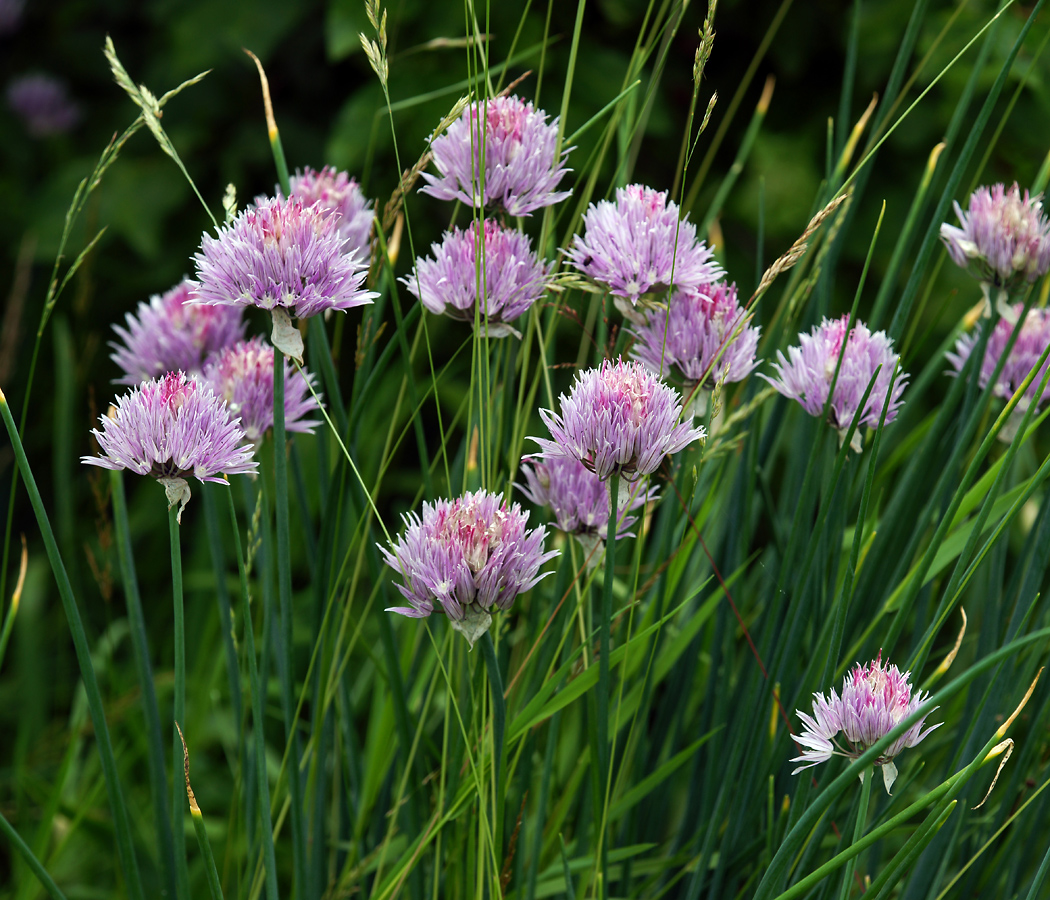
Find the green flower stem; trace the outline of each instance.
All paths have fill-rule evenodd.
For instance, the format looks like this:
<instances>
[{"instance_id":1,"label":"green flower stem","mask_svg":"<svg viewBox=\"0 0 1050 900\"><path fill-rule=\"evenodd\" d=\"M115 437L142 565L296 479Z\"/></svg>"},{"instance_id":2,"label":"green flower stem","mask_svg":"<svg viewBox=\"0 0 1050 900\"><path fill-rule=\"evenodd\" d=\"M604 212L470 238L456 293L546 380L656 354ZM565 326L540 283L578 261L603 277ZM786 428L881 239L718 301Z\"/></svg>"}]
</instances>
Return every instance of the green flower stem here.
<instances>
[{"instance_id":1,"label":"green flower stem","mask_svg":"<svg viewBox=\"0 0 1050 900\"><path fill-rule=\"evenodd\" d=\"M488 630L481 638L481 647L487 670L492 706L493 762L493 771L495 779L495 806L493 814L493 832L496 855L497 859L502 859L503 854L502 839L504 816L506 765L504 750L504 742L506 715L502 679L491 635Z\"/></svg>"},{"instance_id":2,"label":"green flower stem","mask_svg":"<svg viewBox=\"0 0 1050 900\"><path fill-rule=\"evenodd\" d=\"M172 824L176 866L175 870L178 898L189 898L189 878L186 858L182 780L179 774L183 758L181 737L179 729L185 718L185 632L183 602L183 584L181 558L180 526L177 521L177 508L174 504L168 511L170 543L173 599L174 668L172 787Z\"/></svg>"},{"instance_id":3,"label":"green flower stem","mask_svg":"<svg viewBox=\"0 0 1050 900\"><path fill-rule=\"evenodd\" d=\"M602 808L607 807L611 765L608 720L608 707L611 688L610 678L611 629L613 587L620 477L617 472L609 477L610 509L606 542L605 574L602 595L600 627L599 677L597 694L598 762L599 781L602 793ZM601 830L599 834L600 850L601 896L608 897L608 835L605 826L608 818L603 813Z\"/></svg>"},{"instance_id":4,"label":"green flower stem","mask_svg":"<svg viewBox=\"0 0 1050 900\"><path fill-rule=\"evenodd\" d=\"M858 803L857 816L851 846L857 844L863 836L871 792L871 786L874 776L874 766L862 771L860 777L862 786ZM856 856L851 856L844 867L842 884L840 890L840 900L849 900L852 882L856 865Z\"/></svg>"},{"instance_id":5,"label":"green flower stem","mask_svg":"<svg viewBox=\"0 0 1050 900\"><path fill-rule=\"evenodd\" d=\"M42 885L55 900L66 900L65 896L26 843L6 818L0 812L0 830L21 854L29 867L37 877Z\"/></svg>"},{"instance_id":6,"label":"green flower stem","mask_svg":"<svg viewBox=\"0 0 1050 900\"><path fill-rule=\"evenodd\" d=\"M293 864L295 896L302 899L306 896L306 862L303 801L301 795L300 760L301 756L298 733L295 727L295 709L293 659L293 627L291 605L291 586L287 456L284 411L285 393L284 370L284 354L274 352L274 423L273 427L274 455L276 546L279 613L281 621L283 665L277 668L281 675L282 701L288 746L291 762L289 767L290 809L293 845Z\"/></svg>"},{"instance_id":7,"label":"green flower stem","mask_svg":"<svg viewBox=\"0 0 1050 900\"><path fill-rule=\"evenodd\" d=\"M0 413L8 433L20 472L32 505L57 585L72 636L101 760L117 844L118 853L129 896L134 900L145 900L135 854L130 825L119 779L110 735L97 679L92 662L90 649L79 611L59 549L6 398L0 390Z\"/></svg>"},{"instance_id":8,"label":"green flower stem","mask_svg":"<svg viewBox=\"0 0 1050 900\"><path fill-rule=\"evenodd\" d=\"M166 794L165 764L159 713L138 583L134 564L122 471L110 471L110 481L117 550L128 616L130 636L134 654L145 720L150 786L157 834L159 855L164 881L171 896L177 898L176 887L175 847Z\"/></svg>"},{"instance_id":9,"label":"green flower stem","mask_svg":"<svg viewBox=\"0 0 1050 900\"><path fill-rule=\"evenodd\" d=\"M254 632L247 578L234 501L232 493L227 492L231 526L237 556L244 625L245 649L248 665L253 727L252 726L257 797L256 806L262 821L261 834L263 848L267 900L278 900L278 893L272 821L270 815L270 800L266 764L263 727L264 719L264 702L256 659Z\"/></svg>"}]
</instances>

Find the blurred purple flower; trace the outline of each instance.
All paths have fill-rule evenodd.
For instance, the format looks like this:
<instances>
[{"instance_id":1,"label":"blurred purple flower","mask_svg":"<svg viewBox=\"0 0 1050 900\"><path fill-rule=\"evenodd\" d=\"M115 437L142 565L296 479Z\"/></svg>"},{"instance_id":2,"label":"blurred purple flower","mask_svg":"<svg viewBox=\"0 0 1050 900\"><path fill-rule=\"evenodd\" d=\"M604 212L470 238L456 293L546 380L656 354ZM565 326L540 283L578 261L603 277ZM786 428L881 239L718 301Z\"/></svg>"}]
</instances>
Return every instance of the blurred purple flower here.
<instances>
[{"instance_id":1,"label":"blurred purple flower","mask_svg":"<svg viewBox=\"0 0 1050 900\"><path fill-rule=\"evenodd\" d=\"M800 756L790 761L803 763L792 774L830 759L833 754L855 759L926 702L930 694L917 692L913 695L908 673L901 674L895 665L883 666L880 655L866 666L857 665L845 676L841 698L831 689L827 698L821 693L814 693L813 717L796 710L804 726L803 734L791 736L805 748ZM923 716L880 755L873 764L882 767L885 786L888 794L897 775L893 759L905 748L915 746L942 723L922 729L927 716ZM845 748L834 738L841 731L844 738Z\"/></svg>"},{"instance_id":2,"label":"blurred purple flower","mask_svg":"<svg viewBox=\"0 0 1050 900\"><path fill-rule=\"evenodd\" d=\"M538 573L543 563L557 555L558 551L544 552L545 527L527 529L528 515L515 503L508 505L501 495L480 490L453 500L439 499L433 505L424 501L421 518L412 513L405 515L406 533L388 549L380 547L387 564L400 573L405 581L397 587L411 606L387 609L413 618L428 617L436 608L448 615L451 625L468 639L471 645L490 627L492 607L508 610L517 595L529 589L545 576Z\"/></svg>"},{"instance_id":3,"label":"blurred purple flower","mask_svg":"<svg viewBox=\"0 0 1050 900\"><path fill-rule=\"evenodd\" d=\"M1007 399L1011 397L1036 365L1050 341L1050 308L1030 308L1016 340L993 388L993 395ZM1025 305L1017 302L1010 308L1012 316L998 319L989 337L980 369L979 382L981 388L987 387ZM1007 442L1011 441L1026 410L1034 402L1041 407L1050 397L1045 393L1037 399L1037 393L1041 379L1050 363L1049 359L1040 368L1014 411L1013 419L1001 430L999 437ZM977 343L977 334L964 334L957 339L954 352L947 353L946 357L954 370L954 374L959 374Z\"/></svg>"},{"instance_id":4,"label":"blurred purple flower","mask_svg":"<svg viewBox=\"0 0 1050 900\"><path fill-rule=\"evenodd\" d=\"M79 106L69 98L65 82L43 73L20 76L9 83L6 92L9 106L23 121L29 134L34 137L42 137L69 132L79 121L82 115Z\"/></svg>"},{"instance_id":5,"label":"blurred purple flower","mask_svg":"<svg viewBox=\"0 0 1050 900\"><path fill-rule=\"evenodd\" d=\"M722 281L711 285L702 285L697 292L674 292L669 296L667 312L657 309L650 310L644 322L638 323L631 332L637 341L632 350L632 356L661 377L673 376L675 381L684 387L687 394L694 392L699 400L721 382L740 382L759 364L755 357L761 328L749 326L750 316L738 303L736 286Z\"/></svg>"},{"instance_id":6,"label":"blurred purple flower","mask_svg":"<svg viewBox=\"0 0 1050 900\"><path fill-rule=\"evenodd\" d=\"M203 378L217 395L227 403L232 414L238 415L247 440L256 446L260 444L266 432L273 427L274 386L273 381L274 349L261 336L228 347L211 357L204 366ZM284 362L285 400L285 430L311 434L318 424L316 420L303 418L319 406L311 394L308 382L313 384L313 376L293 368L286 356Z\"/></svg>"},{"instance_id":7,"label":"blurred purple flower","mask_svg":"<svg viewBox=\"0 0 1050 900\"><path fill-rule=\"evenodd\" d=\"M18 29L24 9L25 0L0 0L0 35L11 33Z\"/></svg>"},{"instance_id":8,"label":"blurred purple flower","mask_svg":"<svg viewBox=\"0 0 1050 900\"><path fill-rule=\"evenodd\" d=\"M696 292L701 285L715 282L725 273L713 259L713 251L696 238L695 226L685 217L680 218L677 204L667 200L667 195L637 183L616 190L616 203L604 200L590 206L584 217L585 237L575 235L568 256L571 263L588 277L607 286L613 294L627 299L635 306L643 294L664 292L671 288L689 292Z\"/></svg>"},{"instance_id":9,"label":"blurred purple flower","mask_svg":"<svg viewBox=\"0 0 1050 900\"><path fill-rule=\"evenodd\" d=\"M570 457L557 457L544 461L530 456L522 459L522 470L527 484L518 487L526 497L537 505L551 507L559 529L576 537L589 555L588 564L592 567L597 564L599 555L592 551L607 538L610 509L609 485L577 459ZM636 510L658 497L658 490L654 488L643 492L643 482L639 480L618 494L618 515L617 538L628 536L637 517L622 514L627 510Z\"/></svg>"},{"instance_id":10,"label":"blurred purple flower","mask_svg":"<svg viewBox=\"0 0 1050 900\"><path fill-rule=\"evenodd\" d=\"M962 228L945 223L941 225L940 235L953 261L986 284L1007 289L1023 282L1031 283L1050 270L1050 222L1042 213L1041 194L1030 198L1027 189L1022 197L1016 182L1007 192L1003 183L989 187L981 186L969 198L968 211L964 213L957 201L953 206Z\"/></svg>"},{"instance_id":11,"label":"blurred purple flower","mask_svg":"<svg viewBox=\"0 0 1050 900\"><path fill-rule=\"evenodd\" d=\"M523 314L542 296L548 283L550 267L532 251L530 238L516 230L503 227L491 220L484 221L484 249L480 255L480 230L476 221L463 232L457 228L445 233L442 243L430 245L435 258L418 258L413 273L400 280L430 311L474 324L479 289L484 299L479 318L483 329L487 318L489 337L502 337L510 334L521 335L508 324Z\"/></svg>"},{"instance_id":12,"label":"blurred purple flower","mask_svg":"<svg viewBox=\"0 0 1050 900\"><path fill-rule=\"evenodd\" d=\"M603 481L614 473L630 480L656 471L666 454L677 452L706 435L705 431L680 422L682 408L676 391L661 382L638 363L604 360L600 367L579 373L569 393L560 397L561 416L542 408L539 413L554 439L530 438L542 447L540 457L550 460L560 457L576 458Z\"/></svg>"},{"instance_id":13,"label":"blurred purple flower","mask_svg":"<svg viewBox=\"0 0 1050 900\"><path fill-rule=\"evenodd\" d=\"M564 149L559 159L555 156L558 138L558 118L547 124L547 114L517 96L493 98L474 104L439 137L432 142L431 151L440 176L422 173L426 184L421 191L442 200L458 200L472 207L498 206L511 216L525 216L537 209L555 204L570 196L571 192L554 190L569 169L564 166L569 150ZM483 135L478 125L482 115L486 126ZM484 158L484 173L479 163Z\"/></svg>"},{"instance_id":14,"label":"blurred purple flower","mask_svg":"<svg viewBox=\"0 0 1050 900\"><path fill-rule=\"evenodd\" d=\"M135 385L144 380L157 377L167 372L180 370L190 375L199 374L205 358L243 338L246 326L240 308L205 306L195 303L195 284L187 279L162 295L154 295L149 302L140 302L135 314L126 314L126 328L119 325L112 326L123 343L111 342L111 358L125 374L114 383Z\"/></svg>"},{"instance_id":15,"label":"blurred purple flower","mask_svg":"<svg viewBox=\"0 0 1050 900\"><path fill-rule=\"evenodd\" d=\"M231 224L218 228L218 238L202 235L201 250L194 256L198 278L198 298L201 303L253 306L268 310L279 308L299 318L306 318L328 309L344 310L371 302L376 294L362 289L367 271L364 264L341 252L345 240L339 229L340 220L317 204L308 205L298 197L287 198L261 198L241 212Z\"/></svg>"},{"instance_id":16,"label":"blurred purple flower","mask_svg":"<svg viewBox=\"0 0 1050 900\"><path fill-rule=\"evenodd\" d=\"M110 415L101 416L102 431L92 430L104 455L100 457L84 456L81 462L114 470L125 469L156 478L165 488L170 507L179 502L179 518L191 494L186 479L191 475L202 481L224 483L226 475L253 472L257 469L251 445L245 443L244 432L223 401L205 384L188 377L183 372L170 372L161 378L147 381L118 398Z\"/></svg>"},{"instance_id":17,"label":"blurred purple flower","mask_svg":"<svg viewBox=\"0 0 1050 900\"><path fill-rule=\"evenodd\" d=\"M301 199L306 206L318 202L323 210L337 215L337 230L344 240L343 253L356 254L359 265L367 264L374 216L370 200L365 197L357 181L344 172L338 171L333 167L325 167L319 172L307 167L290 179L291 196Z\"/></svg>"},{"instance_id":18,"label":"blurred purple flower","mask_svg":"<svg viewBox=\"0 0 1050 900\"><path fill-rule=\"evenodd\" d=\"M842 443L875 370L881 366L851 442L851 448L858 453L863 450L859 424L877 428L898 356L893 352L892 341L884 332L871 333L863 322L856 321L846 340L849 315L832 320L825 319L808 334L799 334L801 347L789 347L787 360L780 350L773 365L777 378L758 374L784 396L798 401L810 415L821 417L840 354L842 362L829 412L829 424L838 431ZM902 403L900 397L907 383L908 373L901 372L895 382L886 415L886 424L893 421Z\"/></svg>"}]
</instances>

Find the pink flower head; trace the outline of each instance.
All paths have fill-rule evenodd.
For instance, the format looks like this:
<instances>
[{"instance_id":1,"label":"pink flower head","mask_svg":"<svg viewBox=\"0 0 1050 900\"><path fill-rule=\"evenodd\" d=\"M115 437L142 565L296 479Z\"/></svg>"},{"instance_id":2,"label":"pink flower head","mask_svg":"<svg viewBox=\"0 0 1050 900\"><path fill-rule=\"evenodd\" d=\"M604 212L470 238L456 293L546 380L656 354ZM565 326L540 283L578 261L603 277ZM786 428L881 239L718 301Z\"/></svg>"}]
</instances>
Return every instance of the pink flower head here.
<instances>
[{"instance_id":1,"label":"pink flower head","mask_svg":"<svg viewBox=\"0 0 1050 900\"><path fill-rule=\"evenodd\" d=\"M585 237L575 235L568 256L571 263L588 277L604 285L615 295L625 298L635 305L643 294L664 292L672 288L688 292L697 292L701 285L714 283L725 273L713 259L713 251L696 238L695 226L685 217L680 217L677 205L667 199L667 195L637 183L616 190L616 203L604 200L590 206L584 217Z\"/></svg>"},{"instance_id":2,"label":"pink flower head","mask_svg":"<svg viewBox=\"0 0 1050 900\"><path fill-rule=\"evenodd\" d=\"M387 564L400 573L405 581L397 587L411 605L387 610L414 618L427 617L437 609L447 614L453 627L465 635L471 645L490 627L492 607L508 610L517 595L529 589L545 576L538 573L543 563L557 555L558 551L544 552L545 527L527 529L528 513L522 511L517 503L507 504L501 495L480 490L455 499L423 504L421 518L412 513L405 515L406 534L388 549L380 547Z\"/></svg>"},{"instance_id":3,"label":"pink flower head","mask_svg":"<svg viewBox=\"0 0 1050 900\"><path fill-rule=\"evenodd\" d=\"M245 331L242 309L232 307L205 306L194 302L196 294L194 282L185 280L162 295L154 295L149 302L140 302L135 314L126 314L126 328L116 324L113 329L124 343L110 342L114 351L110 357L125 374L115 383L134 385L144 380L157 377L169 371L182 371L188 374L199 374L206 357L242 339Z\"/></svg>"},{"instance_id":4,"label":"pink flower head","mask_svg":"<svg viewBox=\"0 0 1050 900\"><path fill-rule=\"evenodd\" d=\"M50 75L40 73L21 76L10 82L6 90L8 105L23 121L30 135L37 138L69 132L81 119L81 111L78 105L70 99L65 83Z\"/></svg>"},{"instance_id":5,"label":"pink flower head","mask_svg":"<svg viewBox=\"0 0 1050 900\"><path fill-rule=\"evenodd\" d=\"M549 460L561 457L576 458L603 480L616 473L632 480L656 471L666 454L677 452L706 435L705 431L680 422L682 407L677 393L636 362L604 360L600 367L579 373L569 393L560 397L561 416L541 408L540 415L554 439L530 438L543 448L539 456Z\"/></svg>"},{"instance_id":6,"label":"pink flower head","mask_svg":"<svg viewBox=\"0 0 1050 900\"><path fill-rule=\"evenodd\" d=\"M307 167L301 172L297 172L290 180L291 196L301 199L305 205L319 203L323 210L337 216L336 229L343 238L343 253L355 256L360 264L366 264L368 260L370 239L374 218L371 202L364 195L357 181L344 172L338 171L333 167L325 167L319 172Z\"/></svg>"},{"instance_id":7,"label":"pink flower head","mask_svg":"<svg viewBox=\"0 0 1050 900\"><path fill-rule=\"evenodd\" d=\"M831 320L826 318L808 334L800 334L800 347L789 347L787 360L780 350L775 363L776 379L759 374L784 396L798 401L810 415L818 416L822 414L840 355L842 360L829 413L829 422L843 440L877 367L881 367L858 424L877 427L898 357L893 351L892 340L883 332L871 333L864 323L857 321L846 339L849 316ZM893 421L902 403L900 398L908 379L907 373L900 373L895 382L886 415L886 424ZM850 445L855 452L862 452L859 428Z\"/></svg>"},{"instance_id":8,"label":"pink flower head","mask_svg":"<svg viewBox=\"0 0 1050 900\"><path fill-rule=\"evenodd\" d=\"M340 230L340 219L323 209L320 204L307 205L301 198L263 198L241 212L231 224L218 228L218 238L203 234L200 252L194 256L197 270L199 303L254 306L269 310L280 308L299 318L306 318L328 309L344 310L371 302L377 294L361 289L367 273L363 262L342 253L345 240Z\"/></svg>"},{"instance_id":9,"label":"pink flower head","mask_svg":"<svg viewBox=\"0 0 1050 900\"><path fill-rule=\"evenodd\" d=\"M516 230L503 227L492 220L485 220L483 228L475 221L463 232L457 228L445 233L442 243L430 245L435 258L417 259L414 272L400 280L430 311L474 324L481 294L480 319L483 334L487 323L489 337L501 337L510 334L520 335L509 323L521 316L544 294L551 268L532 251L530 238Z\"/></svg>"},{"instance_id":10,"label":"pink flower head","mask_svg":"<svg viewBox=\"0 0 1050 900\"><path fill-rule=\"evenodd\" d=\"M557 159L558 118L547 124L547 114L517 96L491 98L474 104L439 137L432 142L431 151L440 176L422 173L426 184L421 191L442 200L457 200L476 208L498 206L511 216L525 216L537 209L557 203L571 195L570 191L559 192L555 189L568 170L565 166L568 148ZM483 117L485 124L483 131L479 124Z\"/></svg>"},{"instance_id":11,"label":"pink flower head","mask_svg":"<svg viewBox=\"0 0 1050 900\"><path fill-rule=\"evenodd\" d=\"M598 555L592 552L607 539L610 504L609 485L577 459L570 457L555 457L545 461L532 457L522 459L522 470L527 484L518 487L526 497L537 505L549 507L553 511L559 529L576 537L590 556L590 565L597 564ZM629 485L627 490L619 492L617 538L629 536L631 527L636 521L636 516L622 515L625 511L638 509L658 497L658 489L643 490L643 484L640 480Z\"/></svg>"},{"instance_id":12,"label":"pink flower head","mask_svg":"<svg viewBox=\"0 0 1050 900\"><path fill-rule=\"evenodd\" d=\"M796 710L804 726L803 734L791 737L805 748L800 755L790 761L803 763L792 774L828 760L835 754L855 759L925 703L930 694L917 692L913 695L908 672L901 674L895 665L883 666L880 655L866 666L857 665L846 675L840 698L832 688L827 698L821 693L814 693L813 717ZM875 761L875 766L882 766L886 791L890 790L898 772L892 761L904 748L915 746L942 722L923 729L925 720L931 709L891 744ZM835 739L840 731L843 736L843 743Z\"/></svg>"},{"instance_id":13,"label":"pink flower head","mask_svg":"<svg viewBox=\"0 0 1050 900\"><path fill-rule=\"evenodd\" d=\"M953 261L985 283L1004 289L1023 282L1032 283L1050 269L1050 222L1042 213L1041 194L1030 198L1027 189L1022 197L1016 182L1008 191L1002 183L990 187L981 186L971 195L967 212L963 212L957 201L953 206L962 228L943 223L939 233Z\"/></svg>"},{"instance_id":14,"label":"pink flower head","mask_svg":"<svg viewBox=\"0 0 1050 900\"><path fill-rule=\"evenodd\" d=\"M233 414L238 415L247 440L256 446L260 444L266 432L273 427L273 366L274 350L260 335L226 348L209 359L204 368L203 377L217 395L225 401ZM285 404L285 426L288 431L312 433L317 424L316 420L304 418L318 406L310 391L313 376L293 368L286 356L284 360Z\"/></svg>"},{"instance_id":15,"label":"pink flower head","mask_svg":"<svg viewBox=\"0 0 1050 900\"><path fill-rule=\"evenodd\" d=\"M1020 328L1017 338L993 388L994 395L1006 399L1012 397L1035 366L1050 341L1050 309L1036 307L1030 309ZM1022 302L1011 305L1012 317L999 318L990 334L980 369L979 382L982 389L987 386L1024 308ZM1047 393L1037 397L1040 382L1049 364L1049 360L1040 367L1014 412L1014 419L1000 433L999 438L1008 441L1012 439L1025 412L1032 403L1042 406L1048 399ZM976 335L963 333L957 340L954 353L945 354L956 374L960 373L977 343Z\"/></svg>"},{"instance_id":16,"label":"pink flower head","mask_svg":"<svg viewBox=\"0 0 1050 900\"><path fill-rule=\"evenodd\" d=\"M650 311L645 322L631 332L637 340L631 355L662 378L672 373L678 381L689 387L699 383L701 388L710 390L720 381L735 382L743 380L758 364L755 356L761 328L749 326L750 317L738 303L736 286L722 281L714 284L702 285L697 292L675 292L669 296L667 312L657 309Z\"/></svg>"},{"instance_id":17,"label":"pink flower head","mask_svg":"<svg viewBox=\"0 0 1050 900\"><path fill-rule=\"evenodd\" d=\"M101 457L82 456L82 462L114 470L128 469L142 475L151 475L165 486L170 506L180 502L179 517L190 495L186 479L191 475L202 481L225 483L225 476L256 471L252 445L245 443L244 432L223 401L213 393L211 387L180 372L170 372L161 378L147 381L118 398L112 414L99 418L104 429L92 431L103 453Z\"/></svg>"}]
</instances>

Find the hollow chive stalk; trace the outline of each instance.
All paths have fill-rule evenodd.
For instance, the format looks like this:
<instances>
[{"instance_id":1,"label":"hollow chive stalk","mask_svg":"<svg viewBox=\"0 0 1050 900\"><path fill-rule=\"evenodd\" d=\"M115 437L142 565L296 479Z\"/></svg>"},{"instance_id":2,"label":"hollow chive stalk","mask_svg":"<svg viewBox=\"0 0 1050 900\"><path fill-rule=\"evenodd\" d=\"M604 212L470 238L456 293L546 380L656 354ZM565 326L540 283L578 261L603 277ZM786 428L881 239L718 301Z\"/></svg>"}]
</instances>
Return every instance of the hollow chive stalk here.
<instances>
[{"instance_id":1,"label":"hollow chive stalk","mask_svg":"<svg viewBox=\"0 0 1050 900\"><path fill-rule=\"evenodd\" d=\"M168 510L173 600L174 668L172 787L172 824L175 860L176 884L179 898L190 898L188 869L186 860L183 795L184 788L180 774L183 764L183 758L180 725L185 719L185 636L181 548L177 504Z\"/></svg>"}]
</instances>

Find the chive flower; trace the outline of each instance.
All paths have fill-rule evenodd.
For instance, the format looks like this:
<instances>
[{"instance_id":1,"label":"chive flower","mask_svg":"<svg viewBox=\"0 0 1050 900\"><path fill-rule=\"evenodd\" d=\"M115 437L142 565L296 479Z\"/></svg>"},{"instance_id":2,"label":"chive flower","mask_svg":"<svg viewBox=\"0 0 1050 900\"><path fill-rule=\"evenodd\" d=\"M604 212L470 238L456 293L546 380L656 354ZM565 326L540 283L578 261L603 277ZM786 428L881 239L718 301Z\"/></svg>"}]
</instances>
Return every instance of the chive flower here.
<instances>
[{"instance_id":1,"label":"chive flower","mask_svg":"<svg viewBox=\"0 0 1050 900\"><path fill-rule=\"evenodd\" d=\"M707 396L719 382L740 382L759 365L755 356L761 329L749 325L750 315L739 305L736 286L721 282L702 286L695 292L674 292L669 297L667 310L653 309L630 332L636 341L631 354L649 370L680 385L687 395L694 394L694 411L701 416L705 413Z\"/></svg>"},{"instance_id":2,"label":"chive flower","mask_svg":"<svg viewBox=\"0 0 1050 900\"><path fill-rule=\"evenodd\" d=\"M8 105L23 122L28 133L34 138L38 138L67 133L81 120L81 109L69 96L65 82L47 74L35 73L21 76L11 81L6 91Z\"/></svg>"},{"instance_id":3,"label":"chive flower","mask_svg":"<svg viewBox=\"0 0 1050 900\"><path fill-rule=\"evenodd\" d=\"M210 358L204 367L203 378L211 387L215 394L226 402L231 412L240 417L240 424L248 441L257 447L266 433L273 427L274 384L273 379L274 349L260 335L226 348ZM285 400L285 430L312 434L318 421L305 417L319 406L309 390L314 381L313 376L293 367L285 356L284 365Z\"/></svg>"},{"instance_id":4,"label":"chive flower","mask_svg":"<svg viewBox=\"0 0 1050 900\"><path fill-rule=\"evenodd\" d=\"M174 371L182 371L191 375L200 374L205 358L244 338L245 326L242 309L226 306L205 306L196 302L196 285L191 281L185 280L162 295L154 295L149 302L140 302L135 314L125 314L126 327L118 325L112 326L122 343L110 342L113 352L111 358L124 374L114 383L132 385Z\"/></svg>"},{"instance_id":5,"label":"chive flower","mask_svg":"<svg viewBox=\"0 0 1050 900\"><path fill-rule=\"evenodd\" d=\"M537 209L555 204L571 195L571 191L556 191L558 184L569 170L565 166L568 148L557 157L558 119L547 122L547 114L517 96L491 98L473 104L431 144L433 161L441 176L421 174L427 183L420 191L442 200L459 201L479 209L494 207L513 217L529 215Z\"/></svg>"},{"instance_id":6,"label":"chive flower","mask_svg":"<svg viewBox=\"0 0 1050 900\"><path fill-rule=\"evenodd\" d=\"M318 203L322 209L336 216L336 229L344 241L342 249L345 254L356 255L362 263L367 262L374 218L371 202L363 193L357 181L344 172L331 167L324 167L318 172L307 166L302 172L297 171L290 179L290 194L308 205Z\"/></svg>"},{"instance_id":7,"label":"chive flower","mask_svg":"<svg viewBox=\"0 0 1050 900\"><path fill-rule=\"evenodd\" d=\"M705 431L680 422L682 408L677 392L661 382L638 362L604 360L600 366L578 374L568 395L560 395L560 415L544 408L539 411L554 440L530 438L542 447L540 457L548 460L560 457L576 458L603 481L615 473L631 481L656 471L667 454L677 453L694 441L705 437Z\"/></svg>"},{"instance_id":8,"label":"chive flower","mask_svg":"<svg viewBox=\"0 0 1050 900\"><path fill-rule=\"evenodd\" d=\"M504 227L492 220L485 220L483 227L474 221L465 231L455 228L445 233L442 244L431 244L432 258L418 258L413 272L401 280L429 311L473 324L477 315L483 333L487 330L489 337L522 336L510 323L526 312L545 292L550 276L550 266L539 259L532 249L530 238L516 230Z\"/></svg>"},{"instance_id":9,"label":"chive flower","mask_svg":"<svg viewBox=\"0 0 1050 900\"><path fill-rule=\"evenodd\" d=\"M846 675L840 697L832 688L828 697L814 692L813 716L796 710L804 726L802 735L791 735L805 750L790 761L803 763L792 774L826 761L834 755L857 758L927 701L929 693L914 692L907 672L902 674L895 665L883 666L880 655L866 666L857 665ZM935 706L885 749L873 764L881 767L887 794L898 774L893 760L903 749L915 746L942 723L923 728L927 715L935 710Z\"/></svg>"},{"instance_id":10,"label":"chive flower","mask_svg":"<svg viewBox=\"0 0 1050 900\"><path fill-rule=\"evenodd\" d=\"M405 533L388 548L379 547L387 564L401 574L404 582L397 587L410 605L386 610L415 618L429 617L435 610L446 613L453 628L463 634L471 645L490 627L492 609L509 610L516 596L532 587L546 575L538 572L543 563L557 555L558 551L544 551L545 527L527 528L529 515L516 503L508 504L501 495L480 490L452 500L439 499L432 504L424 501L421 516L411 513L404 515Z\"/></svg>"},{"instance_id":11,"label":"chive flower","mask_svg":"<svg viewBox=\"0 0 1050 900\"><path fill-rule=\"evenodd\" d=\"M171 372L158 379L148 380L117 399L109 415L100 416L102 430L92 429L103 455L82 457L83 463L114 470L125 469L156 478L164 487L170 508L179 503L178 520L191 495L186 478L193 476L199 480L224 483L227 475L254 472L257 466L238 419L232 416L224 401L215 395L210 386L181 372Z\"/></svg>"},{"instance_id":12,"label":"chive flower","mask_svg":"<svg viewBox=\"0 0 1050 900\"><path fill-rule=\"evenodd\" d=\"M1024 283L1032 283L1050 270L1050 222L1042 211L1041 194L1031 198L1027 190L1022 194L1016 182L1008 191L1001 182L990 187L981 186L970 197L966 213L956 201L953 207L962 227L941 224L940 235L953 261L986 285L1008 290Z\"/></svg>"},{"instance_id":13,"label":"chive flower","mask_svg":"<svg viewBox=\"0 0 1050 900\"><path fill-rule=\"evenodd\" d=\"M780 350L773 365L777 378L758 374L786 398L797 400L810 415L821 417L841 355L842 359L828 416L829 424L838 431L841 445L868 385L878 369L878 375L862 411L859 424L877 428L898 357L893 351L893 341L882 331L872 334L864 323L857 321L846 337L849 315L834 319L825 319L808 334L799 334L800 347L789 347L787 359ZM894 420L902 403L900 398L909 376L902 372L894 383L885 420L887 424ZM863 452L859 426L851 442L851 449L858 453Z\"/></svg>"},{"instance_id":14,"label":"chive flower","mask_svg":"<svg viewBox=\"0 0 1050 900\"><path fill-rule=\"evenodd\" d=\"M522 459L522 470L526 484L517 486L532 503L552 509L559 530L576 537L588 555L588 566L594 568L601 554L595 552L607 539L610 504L609 485L577 459L570 457L556 457L546 461L530 456ZM659 495L657 489L644 490L640 479L619 493L617 539L628 536L637 517L622 513L639 509Z\"/></svg>"},{"instance_id":15,"label":"chive flower","mask_svg":"<svg viewBox=\"0 0 1050 900\"><path fill-rule=\"evenodd\" d=\"M662 293L673 289L697 292L701 285L716 282L724 272L713 259L713 251L696 238L695 227L667 195L640 184L633 184L616 190L616 203L606 200L591 205L584 216L585 236L575 235L567 255L570 262L587 277L604 286L614 295L626 299L635 307L643 295Z\"/></svg>"},{"instance_id":16,"label":"chive flower","mask_svg":"<svg viewBox=\"0 0 1050 900\"><path fill-rule=\"evenodd\" d=\"M1030 309L1019 329L1017 338L993 387L993 396L1009 399L1019 388L1030 372L1034 369L1050 340L1050 309L1036 307ZM987 387L1025 306L1021 302L1010 306L1011 316L999 318L988 339L979 374L979 384L982 389ZM1000 432L999 438L1008 442L1012 440L1026 410L1034 402L1039 409L1047 400L1047 395L1037 396L1040 382L1050 363L1049 359L1041 366L1016 407L1012 417ZM959 374L976 346L977 335L963 333L956 341L954 352L947 353L946 357L954 370L952 374Z\"/></svg>"}]
</instances>

